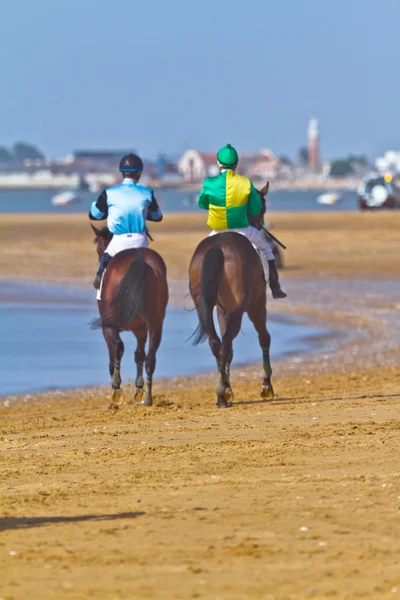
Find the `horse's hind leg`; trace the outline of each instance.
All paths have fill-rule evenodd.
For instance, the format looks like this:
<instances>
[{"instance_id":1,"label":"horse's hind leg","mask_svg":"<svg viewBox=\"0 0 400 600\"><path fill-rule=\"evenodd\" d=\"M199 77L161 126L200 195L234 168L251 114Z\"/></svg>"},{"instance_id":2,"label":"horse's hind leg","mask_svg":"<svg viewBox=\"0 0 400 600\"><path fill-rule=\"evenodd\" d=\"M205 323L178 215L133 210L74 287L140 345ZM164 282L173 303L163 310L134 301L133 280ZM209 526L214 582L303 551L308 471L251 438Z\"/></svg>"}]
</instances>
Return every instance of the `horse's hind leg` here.
<instances>
[{"instance_id":1,"label":"horse's hind leg","mask_svg":"<svg viewBox=\"0 0 400 600\"><path fill-rule=\"evenodd\" d=\"M149 330L149 347L145 362L145 365L147 377L146 394L143 403L146 406L152 406L153 402L152 393L152 389L153 375L155 370L156 364L156 353L158 349L161 342L162 332L162 325L156 329Z\"/></svg>"},{"instance_id":2,"label":"horse's hind leg","mask_svg":"<svg viewBox=\"0 0 400 600\"><path fill-rule=\"evenodd\" d=\"M216 389L217 399L217 407L227 407L229 402L233 399L233 393L230 384L230 367L233 357L233 348L229 357L227 355L227 363L224 369L221 372L222 347L222 343L219 343L219 351L217 360L218 374L218 381ZM228 315L222 307L218 306L217 309L217 313L220 330L220 334L222 339L224 338L227 329Z\"/></svg>"},{"instance_id":3,"label":"horse's hind leg","mask_svg":"<svg viewBox=\"0 0 400 600\"><path fill-rule=\"evenodd\" d=\"M107 344L109 352L110 361L109 365L110 369L111 380L113 393L112 394L112 400L109 409L116 409L123 401L123 393L121 389L121 380L120 369L121 361L124 351L124 345L120 337L118 332L115 328L103 327L103 334Z\"/></svg>"},{"instance_id":4,"label":"horse's hind leg","mask_svg":"<svg viewBox=\"0 0 400 600\"><path fill-rule=\"evenodd\" d=\"M221 337L222 338L225 336L227 328L228 315L224 309L222 307L218 306L217 311L218 320L220 329ZM232 349L230 356L227 357L229 364L230 365L233 359L233 346ZM221 354L222 345L221 347L220 345L220 354ZM220 360L220 355L219 357Z\"/></svg>"},{"instance_id":5,"label":"horse's hind leg","mask_svg":"<svg viewBox=\"0 0 400 600\"><path fill-rule=\"evenodd\" d=\"M258 335L263 357L263 381L261 391L261 397L264 399L274 399L274 390L271 382L272 370L270 360L270 350L271 338L266 326L267 313L266 308L266 300L264 296L257 305L253 304L249 307L248 316L253 323Z\"/></svg>"},{"instance_id":6,"label":"horse's hind leg","mask_svg":"<svg viewBox=\"0 0 400 600\"><path fill-rule=\"evenodd\" d=\"M143 323L142 327L133 331L134 334L137 340L137 347L135 353L135 361L137 369L136 381L135 382L136 388L133 399L135 402L141 404L144 396L144 385L143 370L146 357L145 349L145 345L147 340L147 327L145 323Z\"/></svg>"},{"instance_id":7,"label":"horse's hind leg","mask_svg":"<svg viewBox=\"0 0 400 600\"><path fill-rule=\"evenodd\" d=\"M243 313L240 309L225 316L219 313L219 321L221 329L222 339L220 360L219 367L219 377L216 389L217 399L217 407L224 408L229 406L229 402L233 400L233 394L230 383L230 366L233 359L233 341L240 331Z\"/></svg>"}]
</instances>

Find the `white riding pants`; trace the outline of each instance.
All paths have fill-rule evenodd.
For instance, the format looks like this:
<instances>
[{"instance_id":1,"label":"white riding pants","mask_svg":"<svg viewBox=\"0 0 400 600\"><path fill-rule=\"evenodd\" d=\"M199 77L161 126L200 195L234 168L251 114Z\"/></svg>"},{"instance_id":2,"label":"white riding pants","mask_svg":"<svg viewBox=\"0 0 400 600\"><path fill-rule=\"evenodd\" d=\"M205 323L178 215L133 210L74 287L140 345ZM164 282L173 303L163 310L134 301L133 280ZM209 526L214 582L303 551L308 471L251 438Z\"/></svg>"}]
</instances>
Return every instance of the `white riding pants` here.
<instances>
[{"instance_id":1,"label":"white riding pants","mask_svg":"<svg viewBox=\"0 0 400 600\"><path fill-rule=\"evenodd\" d=\"M128 234L124 234L114 235L112 239L106 249L106 253L111 257L114 257L118 253L124 250L131 249L140 248L145 247L146 249L149 245L148 236L144 233L130 233Z\"/></svg>"},{"instance_id":2,"label":"white riding pants","mask_svg":"<svg viewBox=\"0 0 400 600\"><path fill-rule=\"evenodd\" d=\"M269 282L269 270L268 261L275 259L271 246L262 232L251 226L244 228L224 230L224 231L213 230L209 235L212 236L225 231L233 231L245 236L259 252L264 271L266 281Z\"/></svg>"}]
</instances>

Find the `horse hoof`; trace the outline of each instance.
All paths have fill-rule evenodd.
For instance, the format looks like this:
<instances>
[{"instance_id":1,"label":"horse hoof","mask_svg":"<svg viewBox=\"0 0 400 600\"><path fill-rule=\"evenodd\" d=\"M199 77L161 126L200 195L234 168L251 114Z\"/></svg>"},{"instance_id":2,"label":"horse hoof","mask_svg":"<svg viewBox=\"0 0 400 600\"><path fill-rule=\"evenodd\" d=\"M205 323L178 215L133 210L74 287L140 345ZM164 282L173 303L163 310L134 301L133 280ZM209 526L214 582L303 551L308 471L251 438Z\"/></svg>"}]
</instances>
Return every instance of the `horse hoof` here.
<instances>
[{"instance_id":1,"label":"horse hoof","mask_svg":"<svg viewBox=\"0 0 400 600\"><path fill-rule=\"evenodd\" d=\"M145 393L143 389L141 388L136 388L133 398L134 402L137 404L141 405L143 404L143 400Z\"/></svg>"},{"instance_id":2,"label":"horse hoof","mask_svg":"<svg viewBox=\"0 0 400 600\"><path fill-rule=\"evenodd\" d=\"M149 407L153 405L152 397L146 396L142 404L145 406Z\"/></svg>"},{"instance_id":3,"label":"horse hoof","mask_svg":"<svg viewBox=\"0 0 400 600\"><path fill-rule=\"evenodd\" d=\"M227 388L224 393L224 396L225 400L228 404L233 402L234 398L234 396L233 392L231 388Z\"/></svg>"},{"instance_id":4,"label":"horse hoof","mask_svg":"<svg viewBox=\"0 0 400 600\"><path fill-rule=\"evenodd\" d=\"M117 408L123 404L125 399L124 393L122 389L114 389L112 393L112 401L110 406L112 406L115 408Z\"/></svg>"},{"instance_id":5,"label":"horse hoof","mask_svg":"<svg viewBox=\"0 0 400 600\"><path fill-rule=\"evenodd\" d=\"M274 392L272 386L262 386L262 388L260 394L261 398L265 400L272 400L274 397Z\"/></svg>"},{"instance_id":6,"label":"horse hoof","mask_svg":"<svg viewBox=\"0 0 400 600\"><path fill-rule=\"evenodd\" d=\"M219 399L216 406L218 407L216 408L229 408L230 406L230 404L223 398L224 399Z\"/></svg>"}]
</instances>

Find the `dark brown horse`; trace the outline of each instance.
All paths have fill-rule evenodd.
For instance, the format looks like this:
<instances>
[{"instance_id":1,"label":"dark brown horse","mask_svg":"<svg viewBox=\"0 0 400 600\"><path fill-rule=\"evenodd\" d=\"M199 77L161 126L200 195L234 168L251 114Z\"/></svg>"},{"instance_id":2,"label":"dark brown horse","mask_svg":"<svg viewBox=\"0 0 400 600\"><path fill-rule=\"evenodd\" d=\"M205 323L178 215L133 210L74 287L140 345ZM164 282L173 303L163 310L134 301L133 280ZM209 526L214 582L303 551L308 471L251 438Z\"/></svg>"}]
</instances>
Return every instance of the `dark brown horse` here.
<instances>
[{"instance_id":1,"label":"dark brown horse","mask_svg":"<svg viewBox=\"0 0 400 600\"><path fill-rule=\"evenodd\" d=\"M219 375L216 391L218 407L227 407L233 395L230 383L230 367L233 357L233 341L240 332L243 314L247 313L257 332L263 356L263 380L260 397L271 400L274 396L271 380L270 347L271 339L266 327L266 285L263 268L260 257L247 238L237 232L225 232L207 238L200 243L195 252L189 268L189 280L190 290L199 318L199 324L195 334L194 344L207 340L216 359ZM268 184L259 192L263 202L263 207L258 219L261 224L265 210L265 196L268 190ZM220 340L215 328L213 312L216 306L221 336Z\"/></svg>"},{"instance_id":2,"label":"dark brown horse","mask_svg":"<svg viewBox=\"0 0 400 600\"><path fill-rule=\"evenodd\" d=\"M116 408L124 398L121 388L120 364L124 351L124 345L120 337L120 331L132 331L137 340L137 348L135 354L135 360L137 368L136 389L133 400L138 404L152 406L152 383L156 362L156 353L161 342L163 325L168 299L168 289L165 263L159 254L151 249L142 248L123 251L117 254L109 263L102 282L101 298L98 302L100 318L94 322L94 327L101 327L108 347L110 361L109 365L113 391L110 408ZM92 226L96 235L97 251L100 259L112 237L108 229L99 230ZM143 370L144 366L147 374L146 392L144 392ZM146 355L145 348L149 336L149 345Z\"/></svg>"}]
</instances>

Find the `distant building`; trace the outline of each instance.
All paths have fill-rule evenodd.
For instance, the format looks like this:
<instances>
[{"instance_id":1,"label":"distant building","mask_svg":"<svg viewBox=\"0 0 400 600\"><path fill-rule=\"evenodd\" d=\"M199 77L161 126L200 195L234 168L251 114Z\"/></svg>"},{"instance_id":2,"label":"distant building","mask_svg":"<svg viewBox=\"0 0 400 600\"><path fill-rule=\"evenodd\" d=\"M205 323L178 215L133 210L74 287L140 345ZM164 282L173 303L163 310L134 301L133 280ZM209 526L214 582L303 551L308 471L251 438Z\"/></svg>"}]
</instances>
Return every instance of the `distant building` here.
<instances>
[{"instance_id":1,"label":"distant building","mask_svg":"<svg viewBox=\"0 0 400 600\"><path fill-rule=\"evenodd\" d=\"M381 173L389 173L394 175L400 173L400 151L387 151L383 157L377 158L375 163L377 170Z\"/></svg>"},{"instance_id":2,"label":"distant building","mask_svg":"<svg viewBox=\"0 0 400 600\"><path fill-rule=\"evenodd\" d=\"M308 165L314 169L317 169L320 165L320 158L319 154L320 150L319 145L319 132L318 121L315 117L309 120L308 135Z\"/></svg>"},{"instance_id":3,"label":"distant building","mask_svg":"<svg viewBox=\"0 0 400 600\"><path fill-rule=\"evenodd\" d=\"M262 149L256 153L245 153L241 154L237 171L242 174L252 179L268 180L277 178L280 168L280 160L271 150L266 148L267 149Z\"/></svg>"},{"instance_id":4,"label":"distant building","mask_svg":"<svg viewBox=\"0 0 400 600\"><path fill-rule=\"evenodd\" d=\"M30 170L26 169L15 170L7 172L0 172L0 188L40 189L53 188L57 189L62 188L78 188L80 180L79 175L75 174L61 173L55 174L49 169Z\"/></svg>"},{"instance_id":5,"label":"distant building","mask_svg":"<svg viewBox=\"0 0 400 600\"><path fill-rule=\"evenodd\" d=\"M208 176L216 175L219 171L217 163L216 153L203 153L193 149L187 149L181 158L178 163L178 170L182 175L184 180L188 182L195 182L203 180Z\"/></svg>"},{"instance_id":6,"label":"distant building","mask_svg":"<svg viewBox=\"0 0 400 600\"><path fill-rule=\"evenodd\" d=\"M122 157L132 152L135 153L133 149L127 150L115 150L79 150L75 151L67 158L66 163L74 167L80 171L95 171L114 170L118 171L119 163Z\"/></svg>"},{"instance_id":7,"label":"distant building","mask_svg":"<svg viewBox=\"0 0 400 600\"><path fill-rule=\"evenodd\" d=\"M276 177L280 168L280 159L269 149L263 149L258 152L248 153L239 152L239 162L237 170L238 173L252 178L265 179L272 179ZM217 175L219 171L217 160L216 153L203 153L194 149L189 149L183 155L178 163L178 169L185 181L192 182L203 181L206 177Z\"/></svg>"}]
</instances>

